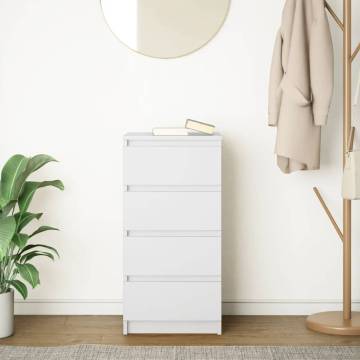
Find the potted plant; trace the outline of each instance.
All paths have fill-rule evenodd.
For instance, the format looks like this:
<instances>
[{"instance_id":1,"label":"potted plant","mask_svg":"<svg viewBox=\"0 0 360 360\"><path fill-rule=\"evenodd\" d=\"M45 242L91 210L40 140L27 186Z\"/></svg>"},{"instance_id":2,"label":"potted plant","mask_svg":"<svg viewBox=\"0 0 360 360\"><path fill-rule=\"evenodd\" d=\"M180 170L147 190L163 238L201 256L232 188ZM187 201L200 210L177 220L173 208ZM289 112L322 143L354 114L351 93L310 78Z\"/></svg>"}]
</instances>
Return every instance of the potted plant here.
<instances>
[{"instance_id":1,"label":"potted plant","mask_svg":"<svg viewBox=\"0 0 360 360\"><path fill-rule=\"evenodd\" d=\"M35 257L44 256L54 260L54 255L58 255L56 249L50 246L32 243L33 238L38 234L46 231L58 229L48 226L41 226L30 234L25 231L26 226L34 220L39 220L43 213L30 213L29 207L35 193L38 189L49 186L63 190L64 186L60 180L46 181L27 181L29 176L46 164L56 160L50 156L42 154L29 158L19 154L11 157L2 169L0 183L0 338L12 335L14 327L14 290L18 291L25 300L28 293L26 282L34 289L40 282L38 269L30 263Z\"/></svg>"}]
</instances>

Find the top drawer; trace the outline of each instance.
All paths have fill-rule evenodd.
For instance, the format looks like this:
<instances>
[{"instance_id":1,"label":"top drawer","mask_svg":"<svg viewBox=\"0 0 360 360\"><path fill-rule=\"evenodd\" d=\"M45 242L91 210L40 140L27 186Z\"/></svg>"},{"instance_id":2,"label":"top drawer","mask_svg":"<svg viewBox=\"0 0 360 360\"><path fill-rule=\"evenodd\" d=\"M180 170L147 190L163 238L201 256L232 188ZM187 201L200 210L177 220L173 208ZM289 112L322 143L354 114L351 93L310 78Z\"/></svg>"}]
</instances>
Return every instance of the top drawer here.
<instances>
[{"instance_id":1,"label":"top drawer","mask_svg":"<svg viewBox=\"0 0 360 360\"><path fill-rule=\"evenodd\" d=\"M201 141L175 140L131 141L125 140L124 155L124 186L169 185L194 185L198 186L205 185L221 185L221 141Z\"/></svg>"}]
</instances>

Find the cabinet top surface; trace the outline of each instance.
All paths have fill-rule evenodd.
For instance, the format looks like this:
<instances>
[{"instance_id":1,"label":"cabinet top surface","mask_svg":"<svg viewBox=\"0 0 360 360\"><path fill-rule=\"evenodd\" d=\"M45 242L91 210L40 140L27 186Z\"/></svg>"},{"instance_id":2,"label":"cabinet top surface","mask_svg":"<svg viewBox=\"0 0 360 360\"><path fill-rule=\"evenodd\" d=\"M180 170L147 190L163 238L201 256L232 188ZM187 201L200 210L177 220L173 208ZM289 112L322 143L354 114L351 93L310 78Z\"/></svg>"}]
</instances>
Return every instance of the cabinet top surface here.
<instances>
[{"instance_id":1,"label":"cabinet top surface","mask_svg":"<svg viewBox=\"0 0 360 360\"><path fill-rule=\"evenodd\" d=\"M222 139L222 137L219 133L215 133L214 135L193 134L182 136L184 135L178 136L172 135L166 136L160 135L162 136L155 135L157 136L154 135L150 132L130 132L124 134L124 138L127 139L131 139L138 138L156 140L180 140L178 139L184 140L188 140L195 141L193 140L204 141L209 141L214 140L218 141Z\"/></svg>"}]
</instances>

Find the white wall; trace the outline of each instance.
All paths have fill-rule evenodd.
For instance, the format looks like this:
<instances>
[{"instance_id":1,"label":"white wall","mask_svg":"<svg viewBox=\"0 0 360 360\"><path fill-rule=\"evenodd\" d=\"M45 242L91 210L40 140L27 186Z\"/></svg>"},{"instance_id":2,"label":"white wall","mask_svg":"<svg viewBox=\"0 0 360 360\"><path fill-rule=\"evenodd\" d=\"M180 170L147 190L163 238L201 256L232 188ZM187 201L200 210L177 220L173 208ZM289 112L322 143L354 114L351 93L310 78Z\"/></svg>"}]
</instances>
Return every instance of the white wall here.
<instances>
[{"instance_id":1,"label":"white wall","mask_svg":"<svg viewBox=\"0 0 360 360\"><path fill-rule=\"evenodd\" d=\"M121 224L122 214L122 134L127 131L148 130L155 126L181 126L188 117L215 123L224 136L224 280L223 295L226 313L307 313L340 307L341 291L341 244L311 190L313 185L318 185L337 219L341 221L340 183L341 99L341 34L331 20L336 53L336 75L337 87L328 125L323 132L322 171L298 173L288 176L281 174L275 164L273 153L275 130L267 127L267 88L269 68L275 33L279 25L283 0L233 1L228 19L218 36L203 49L189 56L173 60L157 60L133 53L115 39L104 22L98 0L0 0L0 164L14 153L34 154L43 152L51 154L62 161L42 169L38 176L62 178L66 185L66 192L43 190L36 198L33 210L47 209L44 222L60 227L62 232L43 235L43 239L57 246L62 259L53 264L45 260L38 263L41 273L41 286L33 291L26 303L18 300L17 313L121 313L122 283ZM360 307L360 246L359 206L356 202L354 209L353 281L355 306ZM360 37L359 18L354 21L354 45ZM341 0L332 0L333 5L341 15ZM354 1L354 14L359 14L360 2ZM356 111L356 125L360 115L360 106ZM359 71L359 59L354 68Z\"/></svg>"}]
</instances>

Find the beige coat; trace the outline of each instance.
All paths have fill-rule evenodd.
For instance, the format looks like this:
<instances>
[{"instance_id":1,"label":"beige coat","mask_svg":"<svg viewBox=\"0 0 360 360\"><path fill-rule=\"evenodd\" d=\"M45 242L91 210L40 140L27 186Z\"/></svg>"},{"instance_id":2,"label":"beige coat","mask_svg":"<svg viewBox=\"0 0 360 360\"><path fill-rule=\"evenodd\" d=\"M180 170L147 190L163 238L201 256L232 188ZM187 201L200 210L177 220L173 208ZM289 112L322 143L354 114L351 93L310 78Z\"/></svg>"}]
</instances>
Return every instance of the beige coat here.
<instances>
[{"instance_id":1,"label":"beige coat","mask_svg":"<svg viewBox=\"0 0 360 360\"><path fill-rule=\"evenodd\" d=\"M333 49L329 25L323 0L287 0L283 12L281 28L278 32L272 62L270 82L269 107L269 126L277 126L277 137L275 151L277 158L278 165L284 173L288 173L299 170L314 170L320 168L320 156L321 126L326 124L333 91Z\"/></svg>"}]
</instances>

